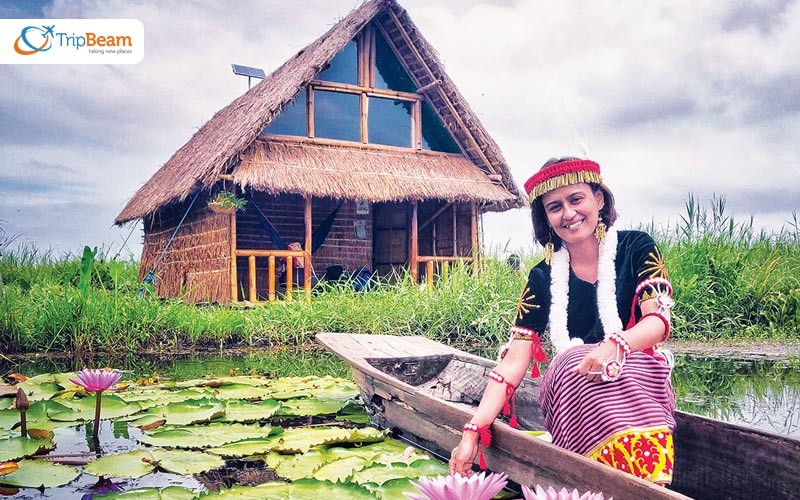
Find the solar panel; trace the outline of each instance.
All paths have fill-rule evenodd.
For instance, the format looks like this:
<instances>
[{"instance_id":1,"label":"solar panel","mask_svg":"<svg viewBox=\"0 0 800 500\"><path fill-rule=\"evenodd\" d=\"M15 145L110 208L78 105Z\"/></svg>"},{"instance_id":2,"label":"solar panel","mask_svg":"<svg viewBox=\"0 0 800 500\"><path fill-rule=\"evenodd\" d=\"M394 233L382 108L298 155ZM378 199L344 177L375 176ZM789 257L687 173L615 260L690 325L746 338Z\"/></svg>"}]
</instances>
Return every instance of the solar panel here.
<instances>
[{"instance_id":1,"label":"solar panel","mask_svg":"<svg viewBox=\"0 0 800 500\"><path fill-rule=\"evenodd\" d=\"M265 79L266 75L263 69L240 65L232 64L232 69L235 74L250 77Z\"/></svg>"}]
</instances>

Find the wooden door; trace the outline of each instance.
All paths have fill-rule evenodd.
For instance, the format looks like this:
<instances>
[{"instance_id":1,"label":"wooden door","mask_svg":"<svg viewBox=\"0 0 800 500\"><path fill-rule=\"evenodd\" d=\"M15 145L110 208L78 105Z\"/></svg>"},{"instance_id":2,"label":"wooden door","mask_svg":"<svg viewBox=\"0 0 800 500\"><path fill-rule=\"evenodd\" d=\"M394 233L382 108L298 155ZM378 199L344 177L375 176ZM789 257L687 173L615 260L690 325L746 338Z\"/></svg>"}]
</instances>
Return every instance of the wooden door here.
<instances>
[{"instance_id":1,"label":"wooden door","mask_svg":"<svg viewBox=\"0 0 800 500\"><path fill-rule=\"evenodd\" d=\"M394 271L401 274L408 265L408 249L409 235L408 202L399 202L397 203L374 203L373 208L373 269L381 276L388 276Z\"/></svg>"}]
</instances>

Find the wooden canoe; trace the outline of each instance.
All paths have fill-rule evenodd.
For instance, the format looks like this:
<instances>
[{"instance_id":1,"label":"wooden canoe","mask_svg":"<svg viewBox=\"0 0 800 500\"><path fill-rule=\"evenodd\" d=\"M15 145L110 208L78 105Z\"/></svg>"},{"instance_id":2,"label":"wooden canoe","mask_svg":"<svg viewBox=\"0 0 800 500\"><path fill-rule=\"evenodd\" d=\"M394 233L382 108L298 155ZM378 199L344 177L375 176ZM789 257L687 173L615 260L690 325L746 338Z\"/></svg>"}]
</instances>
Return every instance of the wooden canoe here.
<instances>
[{"instance_id":1,"label":"wooden canoe","mask_svg":"<svg viewBox=\"0 0 800 500\"><path fill-rule=\"evenodd\" d=\"M485 454L489 470L504 471L515 483L529 485L541 484L601 492L617 500L664 499L785 499L800 498L800 441L794 439L677 411L675 435L675 465L673 483L668 490L611 468L510 427L499 419L492 425L493 441ZM470 417L486 386L487 374L495 366L494 362L419 336L405 336L323 333L317 335L317 341L350 364L357 384L374 424L393 431L447 457L460 440L462 426ZM538 402L538 381L526 377L517 392L517 411L522 429L544 429Z\"/></svg>"}]
</instances>

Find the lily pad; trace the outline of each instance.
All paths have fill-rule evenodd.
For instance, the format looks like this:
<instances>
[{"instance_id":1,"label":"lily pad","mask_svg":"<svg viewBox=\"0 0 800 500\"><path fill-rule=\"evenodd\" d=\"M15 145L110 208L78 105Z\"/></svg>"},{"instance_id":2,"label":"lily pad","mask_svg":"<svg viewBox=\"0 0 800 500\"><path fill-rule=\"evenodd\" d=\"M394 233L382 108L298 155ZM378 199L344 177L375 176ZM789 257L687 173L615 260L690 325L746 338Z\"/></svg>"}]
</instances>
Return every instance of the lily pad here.
<instances>
[{"instance_id":1,"label":"lily pad","mask_svg":"<svg viewBox=\"0 0 800 500\"><path fill-rule=\"evenodd\" d=\"M199 448L218 447L228 443L254 438L268 438L273 432L275 428L268 426L214 423L204 426L159 428L139 438L140 442L154 446L181 448Z\"/></svg>"},{"instance_id":2,"label":"lily pad","mask_svg":"<svg viewBox=\"0 0 800 500\"><path fill-rule=\"evenodd\" d=\"M252 403L251 402L235 400L226 401L226 405L225 414L222 420L228 422L253 422L272 417L281 407L281 403L274 400L270 399Z\"/></svg>"},{"instance_id":3,"label":"lily pad","mask_svg":"<svg viewBox=\"0 0 800 500\"><path fill-rule=\"evenodd\" d=\"M224 461L219 457L199 452L180 450L166 450L156 449L151 452L147 450L136 450L126 453L106 456L91 462L84 467L84 472L98 476L104 476L137 478L151 472L157 467L170 472L185 475L200 473L220 467L224 465Z\"/></svg>"},{"instance_id":4,"label":"lily pad","mask_svg":"<svg viewBox=\"0 0 800 500\"><path fill-rule=\"evenodd\" d=\"M144 450L135 450L130 452L105 456L91 462L84 466L84 472L97 476L136 478L146 475L154 470L155 466L152 462L153 458L151 452Z\"/></svg>"},{"instance_id":5,"label":"lily pad","mask_svg":"<svg viewBox=\"0 0 800 500\"><path fill-rule=\"evenodd\" d=\"M354 473L352 481L360 484L373 483L379 486L390 480L401 478L417 478L421 476L428 476L447 475L449 472L447 465L441 462L432 460L418 460L409 465L402 463L397 463L389 465L377 464Z\"/></svg>"},{"instance_id":6,"label":"lily pad","mask_svg":"<svg viewBox=\"0 0 800 500\"><path fill-rule=\"evenodd\" d=\"M276 414L278 416L300 416L327 415L337 413L347 405L347 401L335 399L324 399L311 398L307 399L295 399L285 400Z\"/></svg>"},{"instance_id":7,"label":"lily pad","mask_svg":"<svg viewBox=\"0 0 800 500\"><path fill-rule=\"evenodd\" d=\"M192 400L179 403L172 403L162 406L151 408L147 410L146 415L155 415L166 420L167 425L189 425L203 422L207 422L224 414L225 408L223 403L219 401L207 399L201 399L199 400Z\"/></svg>"},{"instance_id":8,"label":"lily pad","mask_svg":"<svg viewBox=\"0 0 800 500\"><path fill-rule=\"evenodd\" d=\"M54 447L53 441L46 439L32 439L20 437L15 437L0 441L0 462L11 461L36 454L40 450L48 449Z\"/></svg>"},{"instance_id":9,"label":"lily pad","mask_svg":"<svg viewBox=\"0 0 800 500\"><path fill-rule=\"evenodd\" d=\"M314 472L313 477L319 480L325 480L333 482L345 482L355 471L359 471L369 465L369 462L364 458L356 456L345 458L331 462L322 466Z\"/></svg>"},{"instance_id":10,"label":"lily pad","mask_svg":"<svg viewBox=\"0 0 800 500\"><path fill-rule=\"evenodd\" d=\"M6 475L0 476L0 484L20 487L43 488L49 488L61 486L70 482L80 475L79 470L69 466L57 464L43 460L23 460L18 462L19 470Z\"/></svg>"},{"instance_id":11,"label":"lily pad","mask_svg":"<svg viewBox=\"0 0 800 500\"><path fill-rule=\"evenodd\" d=\"M268 388L243 384L225 384L217 388L213 389L212 393L215 399L222 400L261 399L269 399L271 396L271 392Z\"/></svg>"},{"instance_id":12,"label":"lily pad","mask_svg":"<svg viewBox=\"0 0 800 500\"><path fill-rule=\"evenodd\" d=\"M81 398L64 399L57 402L67 409L63 410L57 409L52 404L48 406L48 414L49 418L55 421L73 422L82 421L93 421L95 416L96 400L96 394L90 396ZM106 419L122 417L138 413L141 409L140 405L134 402L129 403L112 394L103 394L101 398L101 418Z\"/></svg>"},{"instance_id":13,"label":"lily pad","mask_svg":"<svg viewBox=\"0 0 800 500\"><path fill-rule=\"evenodd\" d=\"M145 488L139 488L118 493L111 493L101 497L95 496L95 498L99 498L103 500L192 500L200 497L201 493L193 491L187 488L175 486L171 486L161 489L153 487Z\"/></svg>"}]
</instances>

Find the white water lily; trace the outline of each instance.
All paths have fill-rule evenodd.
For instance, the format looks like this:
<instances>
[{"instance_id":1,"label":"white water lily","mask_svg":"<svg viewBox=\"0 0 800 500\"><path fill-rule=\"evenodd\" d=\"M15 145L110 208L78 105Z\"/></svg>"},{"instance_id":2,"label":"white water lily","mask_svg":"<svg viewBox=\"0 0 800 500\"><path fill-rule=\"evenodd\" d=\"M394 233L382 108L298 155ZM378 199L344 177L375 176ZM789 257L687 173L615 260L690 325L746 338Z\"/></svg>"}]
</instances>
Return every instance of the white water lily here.
<instances>
[{"instance_id":1,"label":"white water lily","mask_svg":"<svg viewBox=\"0 0 800 500\"><path fill-rule=\"evenodd\" d=\"M591 492L587 492L580 494L577 489L573 489L571 493L564 487L558 492L551 486L546 490L540 485L536 485L535 491L523 485L522 492L525 500L604 500L604 495L601 493ZM607 500L613 500L613 497L609 499Z\"/></svg>"},{"instance_id":2,"label":"white water lily","mask_svg":"<svg viewBox=\"0 0 800 500\"><path fill-rule=\"evenodd\" d=\"M507 485L507 476L502 473L492 473L487 476L484 472L467 477L457 474L446 476L439 476L435 478L423 477L419 479L417 483L412 483L423 495L404 493L405 496L413 500L490 500Z\"/></svg>"}]
</instances>

